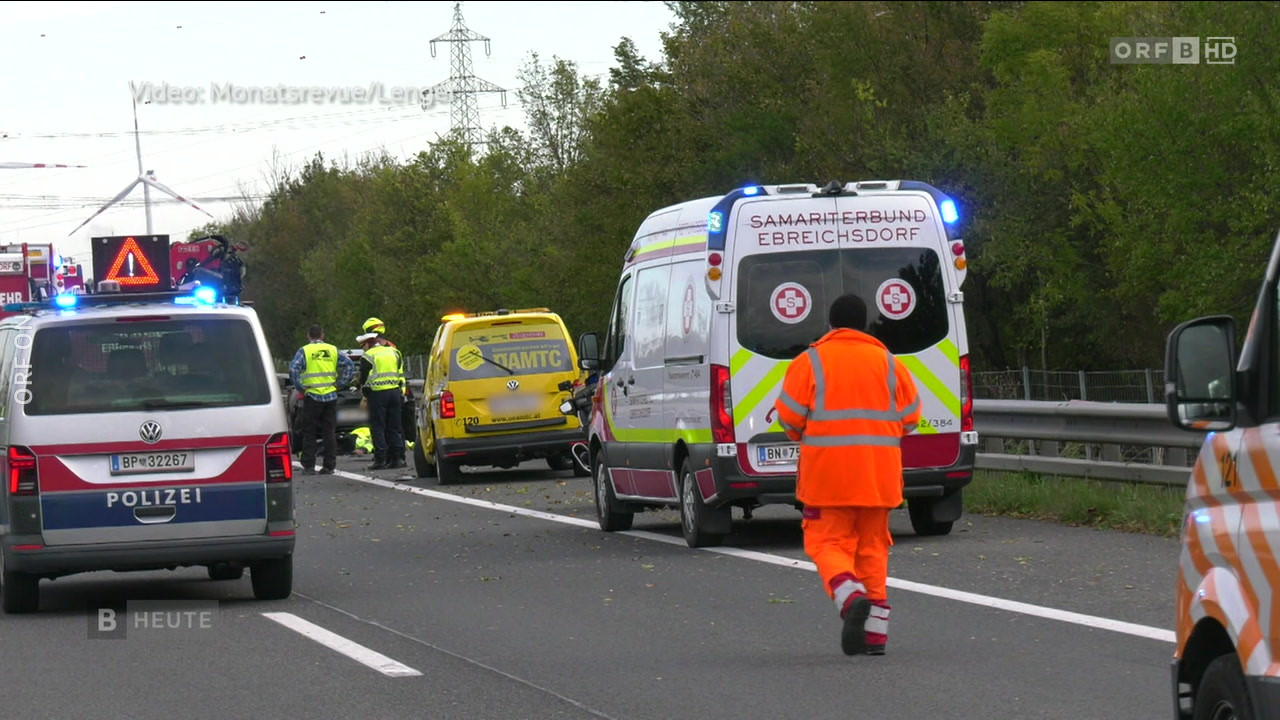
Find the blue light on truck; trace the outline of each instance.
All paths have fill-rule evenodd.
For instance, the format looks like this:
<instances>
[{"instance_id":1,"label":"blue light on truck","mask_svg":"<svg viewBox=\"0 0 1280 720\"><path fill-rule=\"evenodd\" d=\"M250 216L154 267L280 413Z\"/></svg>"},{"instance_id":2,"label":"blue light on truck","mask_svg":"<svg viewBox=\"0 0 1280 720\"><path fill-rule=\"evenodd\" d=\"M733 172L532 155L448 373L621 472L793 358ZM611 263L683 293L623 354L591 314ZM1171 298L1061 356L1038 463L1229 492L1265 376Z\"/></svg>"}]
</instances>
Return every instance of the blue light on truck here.
<instances>
[{"instance_id":1,"label":"blue light on truck","mask_svg":"<svg viewBox=\"0 0 1280 720\"><path fill-rule=\"evenodd\" d=\"M940 204L940 209L943 221L947 224L953 224L959 219L958 211L953 200L947 199Z\"/></svg>"}]
</instances>

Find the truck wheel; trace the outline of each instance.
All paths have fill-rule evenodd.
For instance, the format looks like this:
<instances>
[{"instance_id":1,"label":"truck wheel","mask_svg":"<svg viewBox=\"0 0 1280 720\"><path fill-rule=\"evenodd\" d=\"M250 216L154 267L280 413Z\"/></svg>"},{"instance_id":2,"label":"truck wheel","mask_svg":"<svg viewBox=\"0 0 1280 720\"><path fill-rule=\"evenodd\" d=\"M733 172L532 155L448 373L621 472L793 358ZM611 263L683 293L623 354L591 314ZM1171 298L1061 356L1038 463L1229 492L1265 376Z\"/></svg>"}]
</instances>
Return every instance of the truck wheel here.
<instances>
[{"instance_id":1,"label":"truck wheel","mask_svg":"<svg viewBox=\"0 0 1280 720\"><path fill-rule=\"evenodd\" d=\"M1238 657L1235 651L1215 658L1205 670L1197 691L1193 714L1194 720L1253 720L1256 716L1250 700Z\"/></svg>"},{"instance_id":2,"label":"truck wheel","mask_svg":"<svg viewBox=\"0 0 1280 720\"><path fill-rule=\"evenodd\" d=\"M632 528L635 513L619 511L619 503L614 492L603 456L604 452L602 448L592 459L593 479L596 511L598 523L601 529L606 532L625 531Z\"/></svg>"},{"instance_id":3,"label":"truck wheel","mask_svg":"<svg viewBox=\"0 0 1280 720\"><path fill-rule=\"evenodd\" d=\"M705 505L698 487L690 458L685 458L681 466L680 485L681 500L680 509L682 529L687 545L691 548L719 546L731 528L731 507L726 507L712 509Z\"/></svg>"},{"instance_id":4,"label":"truck wheel","mask_svg":"<svg viewBox=\"0 0 1280 720\"><path fill-rule=\"evenodd\" d=\"M39 577L7 570L0 570L0 594L2 598L3 611L7 614L32 613L37 612L39 605Z\"/></svg>"},{"instance_id":5,"label":"truck wheel","mask_svg":"<svg viewBox=\"0 0 1280 720\"><path fill-rule=\"evenodd\" d=\"M255 598L262 601L287 599L292 593L293 559L291 555L286 557L254 562L250 568L251 583Z\"/></svg>"},{"instance_id":6,"label":"truck wheel","mask_svg":"<svg viewBox=\"0 0 1280 720\"><path fill-rule=\"evenodd\" d=\"M422 478L434 477L436 473L436 466L428 461L422 448L423 446L420 438L416 438L414 444L413 452L414 458L414 464L417 477Z\"/></svg>"},{"instance_id":7,"label":"truck wheel","mask_svg":"<svg viewBox=\"0 0 1280 720\"><path fill-rule=\"evenodd\" d=\"M436 468L440 485L454 485L460 483L463 477L460 468L460 464L437 456L436 461Z\"/></svg>"}]
</instances>

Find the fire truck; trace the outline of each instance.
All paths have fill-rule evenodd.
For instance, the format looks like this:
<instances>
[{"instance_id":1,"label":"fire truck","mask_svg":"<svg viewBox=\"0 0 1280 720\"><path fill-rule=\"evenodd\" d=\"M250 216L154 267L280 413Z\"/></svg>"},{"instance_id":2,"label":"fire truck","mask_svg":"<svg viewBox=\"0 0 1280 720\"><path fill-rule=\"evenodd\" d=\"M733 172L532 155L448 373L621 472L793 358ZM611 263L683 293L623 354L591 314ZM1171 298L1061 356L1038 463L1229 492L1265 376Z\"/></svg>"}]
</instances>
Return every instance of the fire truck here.
<instances>
[{"instance_id":1,"label":"fire truck","mask_svg":"<svg viewBox=\"0 0 1280 720\"><path fill-rule=\"evenodd\" d=\"M62 262L50 244L31 244L23 243L0 245L0 304L35 301L63 292L80 293L84 291L83 267L71 262ZM0 313L1 318L11 313Z\"/></svg>"}]
</instances>

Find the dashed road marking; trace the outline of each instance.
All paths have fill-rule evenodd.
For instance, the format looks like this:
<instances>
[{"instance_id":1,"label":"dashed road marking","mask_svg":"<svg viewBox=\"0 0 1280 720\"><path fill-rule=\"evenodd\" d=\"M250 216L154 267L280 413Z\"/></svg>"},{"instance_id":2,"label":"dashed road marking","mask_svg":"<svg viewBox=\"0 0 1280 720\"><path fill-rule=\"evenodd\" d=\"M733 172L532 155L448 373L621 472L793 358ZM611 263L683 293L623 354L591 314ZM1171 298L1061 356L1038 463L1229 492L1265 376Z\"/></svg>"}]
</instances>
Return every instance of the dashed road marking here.
<instances>
[{"instance_id":1,"label":"dashed road marking","mask_svg":"<svg viewBox=\"0 0 1280 720\"><path fill-rule=\"evenodd\" d=\"M290 613L280 612L266 612L263 616L295 631L335 651L369 667L387 676L398 677L420 676L422 673L379 653L354 642Z\"/></svg>"}]
</instances>

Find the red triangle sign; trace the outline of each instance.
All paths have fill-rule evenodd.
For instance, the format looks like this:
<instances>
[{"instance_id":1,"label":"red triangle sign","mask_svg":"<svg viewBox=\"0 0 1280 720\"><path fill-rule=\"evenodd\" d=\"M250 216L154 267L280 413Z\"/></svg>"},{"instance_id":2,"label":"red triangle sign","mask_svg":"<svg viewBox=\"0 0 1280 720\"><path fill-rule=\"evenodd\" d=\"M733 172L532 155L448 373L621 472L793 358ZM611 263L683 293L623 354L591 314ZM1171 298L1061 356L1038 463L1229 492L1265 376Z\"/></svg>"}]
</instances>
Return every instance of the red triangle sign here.
<instances>
[{"instance_id":1,"label":"red triangle sign","mask_svg":"<svg viewBox=\"0 0 1280 720\"><path fill-rule=\"evenodd\" d=\"M154 271L134 238L128 237L118 253L107 275L107 279L116 281L123 285L150 285L159 283L159 278ZM128 274L123 276L119 275L122 269L127 269ZM137 274L139 269L143 274ZM132 255L133 262L129 262Z\"/></svg>"}]
</instances>

